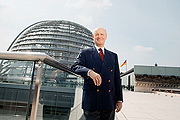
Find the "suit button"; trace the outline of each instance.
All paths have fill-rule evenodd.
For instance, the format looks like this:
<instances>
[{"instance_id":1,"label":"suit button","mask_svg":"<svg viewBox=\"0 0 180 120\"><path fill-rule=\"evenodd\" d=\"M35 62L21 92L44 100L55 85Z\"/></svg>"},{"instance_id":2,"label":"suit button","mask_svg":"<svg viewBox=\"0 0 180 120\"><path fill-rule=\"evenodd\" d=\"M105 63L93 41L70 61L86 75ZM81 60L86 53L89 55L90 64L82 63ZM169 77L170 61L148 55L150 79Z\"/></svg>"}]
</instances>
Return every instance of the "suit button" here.
<instances>
[{"instance_id":1,"label":"suit button","mask_svg":"<svg viewBox=\"0 0 180 120\"><path fill-rule=\"evenodd\" d=\"M91 69L94 70L95 70L95 68Z\"/></svg>"},{"instance_id":2,"label":"suit button","mask_svg":"<svg viewBox=\"0 0 180 120\"><path fill-rule=\"evenodd\" d=\"M109 84L111 80L108 80Z\"/></svg>"},{"instance_id":3,"label":"suit button","mask_svg":"<svg viewBox=\"0 0 180 120\"><path fill-rule=\"evenodd\" d=\"M113 72L113 70L109 70L112 72Z\"/></svg>"},{"instance_id":4,"label":"suit button","mask_svg":"<svg viewBox=\"0 0 180 120\"><path fill-rule=\"evenodd\" d=\"M97 92L99 92L99 89L97 89Z\"/></svg>"},{"instance_id":5,"label":"suit button","mask_svg":"<svg viewBox=\"0 0 180 120\"><path fill-rule=\"evenodd\" d=\"M111 92L111 90L108 90L108 92Z\"/></svg>"}]
</instances>

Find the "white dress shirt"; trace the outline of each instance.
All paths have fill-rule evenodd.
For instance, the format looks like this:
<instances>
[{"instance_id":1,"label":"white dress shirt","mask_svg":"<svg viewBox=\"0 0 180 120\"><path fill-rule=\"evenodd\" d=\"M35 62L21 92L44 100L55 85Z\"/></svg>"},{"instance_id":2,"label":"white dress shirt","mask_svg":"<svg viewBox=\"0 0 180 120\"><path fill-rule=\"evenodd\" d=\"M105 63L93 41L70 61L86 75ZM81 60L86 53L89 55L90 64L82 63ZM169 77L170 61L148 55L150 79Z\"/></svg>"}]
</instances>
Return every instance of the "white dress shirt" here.
<instances>
[{"instance_id":1,"label":"white dress shirt","mask_svg":"<svg viewBox=\"0 0 180 120\"><path fill-rule=\"evenodd\" d=\"M99 54L100 51L99 50L100 47L99 47L95 45L95 47ZM101 48L103 53L104 54L105 54L104 49L104 47Z\"/></svg>"}]
</instances>

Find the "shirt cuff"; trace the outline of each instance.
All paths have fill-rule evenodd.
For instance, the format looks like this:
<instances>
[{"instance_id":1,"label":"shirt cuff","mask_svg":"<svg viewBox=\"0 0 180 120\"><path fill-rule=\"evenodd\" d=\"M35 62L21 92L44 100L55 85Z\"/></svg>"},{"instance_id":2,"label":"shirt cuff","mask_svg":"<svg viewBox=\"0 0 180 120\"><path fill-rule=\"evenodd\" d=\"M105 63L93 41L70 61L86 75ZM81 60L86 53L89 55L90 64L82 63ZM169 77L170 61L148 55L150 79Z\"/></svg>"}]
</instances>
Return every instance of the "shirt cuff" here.
<instances>
[{"instance_id":1,"label":"shirt cuff","mask_svg":"<svg viewBox=\"0 0 180 120\"><path fill-rule=\"evenodd\" d=\"M87 76L89 76L90 71L91 71L93 70L89 70L87 73Z\"/></svg>"}]
</instances>

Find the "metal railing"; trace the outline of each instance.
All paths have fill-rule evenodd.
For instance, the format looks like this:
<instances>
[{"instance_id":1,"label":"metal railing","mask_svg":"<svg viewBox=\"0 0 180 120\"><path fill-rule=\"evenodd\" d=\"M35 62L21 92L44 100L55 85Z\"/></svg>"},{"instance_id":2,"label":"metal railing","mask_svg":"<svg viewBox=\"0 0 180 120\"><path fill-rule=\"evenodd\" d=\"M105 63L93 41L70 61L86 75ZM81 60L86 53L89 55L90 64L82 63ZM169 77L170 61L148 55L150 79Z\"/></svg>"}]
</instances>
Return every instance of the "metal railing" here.
<instances>
[{"instance_id":1,"label":"metal railing","mask_svg":"<svg viewBox=\"0 0 180 120\"><path fill-rule=\"evenodd\" d=\"M49 56L44 53L32 52L9 52L5 51L7 52L0 52L0 60L10 60L27 61L33 61L37 63L38 65L36 75L36 77L34 91L33 99L32 103L32 107L31 111L30 120L36 120L38 104L39 102L39 97L41 85L42 73L43 69L43 65L44 63L48 65L63 71L69 73L78 77L80 77L80 76L73 72L71 69L64 65L59 62L53 58ZM31 90L32 88L32 83L31 85Z\"/></svg>"}]
</instances>

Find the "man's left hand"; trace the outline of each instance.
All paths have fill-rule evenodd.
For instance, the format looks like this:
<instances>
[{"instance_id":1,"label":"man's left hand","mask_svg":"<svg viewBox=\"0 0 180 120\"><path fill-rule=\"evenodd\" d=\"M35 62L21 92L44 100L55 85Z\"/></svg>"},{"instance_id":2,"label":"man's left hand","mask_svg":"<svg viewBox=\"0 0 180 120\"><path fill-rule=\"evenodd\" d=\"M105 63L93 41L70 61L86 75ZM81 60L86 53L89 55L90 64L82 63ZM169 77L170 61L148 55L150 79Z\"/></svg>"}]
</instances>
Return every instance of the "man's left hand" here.
<instances>
[{"instance_id":1,"label":"man's left hand","mask_svg":"<svg viewBox=\"0 0 180 120\"><path fill-rule=\"evenodd\" d=\"M116 104L116 112L119 112L122 108L122 102L120 101L119 100Z\"/></svg>"}]
</instances>

